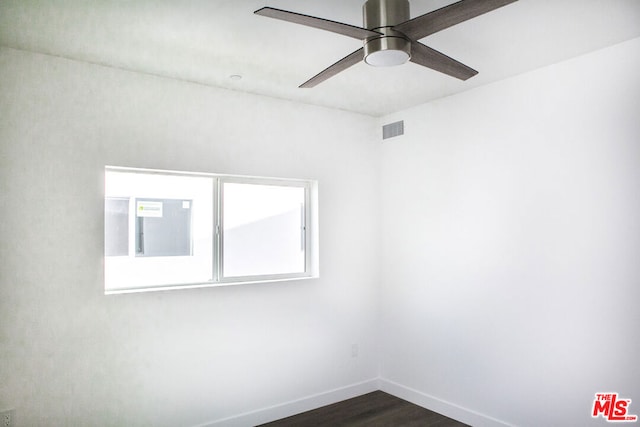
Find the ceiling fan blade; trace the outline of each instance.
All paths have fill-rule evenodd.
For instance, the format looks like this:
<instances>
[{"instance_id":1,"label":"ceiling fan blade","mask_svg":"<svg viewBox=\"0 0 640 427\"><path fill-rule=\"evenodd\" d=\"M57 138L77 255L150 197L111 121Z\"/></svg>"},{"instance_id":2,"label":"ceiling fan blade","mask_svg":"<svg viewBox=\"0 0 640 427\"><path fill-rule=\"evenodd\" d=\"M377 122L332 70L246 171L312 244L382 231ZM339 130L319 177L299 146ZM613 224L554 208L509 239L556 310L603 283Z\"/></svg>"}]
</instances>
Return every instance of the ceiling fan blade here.
<instances>
[{"instance_id":1,"label":"ceiling fan blade","mask_svg":"<svg viewBox=\"0 0 640 427\"><path fill-rule=\"evenodd\" d=\"M466 80L479 72L419 42L411 42L411 56L410 61L459 79Z\"/></svg>"},{"instance_id":2,"label":"ceiling fan blade","mask_svg":"<svg viewBox=\"0 0 640 427\"><path fill-rule=\"evenodd\" d=\"M332 32L362 40L369 37L381 35L380 33L359 27L334 21L296 13L269 7L264 7L254 12L256 14L299 24Z\"/></svg>"},{"instance_id":3,"label":"ceiling fan blade","mask_svg":"<svg viewBox=\"0 0 640 427\"><path fill-rule=\"evenodd\" d=\"M303 88L311 88L324 81L364 59L364 49L360 48L327 68L298 87Z\"/></svg>"},{"instance_id":4,"label":"ceiling fan blade","mask_svg":"<svg viewBox=\"0 0 640 427\"><path fill-rule=\"evenodd\" d=\"M401 32L413 40L418 40L429 35L470 19L517 1L518 0L462 0L428 13L406 21L393 27L394 30Z\"/></svg>"}]
</instances>

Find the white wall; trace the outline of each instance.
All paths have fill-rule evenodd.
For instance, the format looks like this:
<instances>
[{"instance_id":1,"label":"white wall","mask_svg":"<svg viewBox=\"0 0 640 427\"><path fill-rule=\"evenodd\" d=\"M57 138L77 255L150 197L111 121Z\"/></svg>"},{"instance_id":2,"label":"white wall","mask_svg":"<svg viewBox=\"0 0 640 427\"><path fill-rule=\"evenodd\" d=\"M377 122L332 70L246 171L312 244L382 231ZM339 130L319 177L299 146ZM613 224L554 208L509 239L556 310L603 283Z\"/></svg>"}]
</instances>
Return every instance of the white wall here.
<instances>
[{"instance_id":1,"label":"white wall","mask_svg":"<svg viewBox=\"0 0 640 427\"><path fill-rule=\"evenodd\" d=\"M376 386L375 382L357 385L377 377L376 330L378 249L375 243L378 199L374 119L365 116L302 105L1 48L0 69L0 409L15 407L19 426L119 425L193 426L335 390L326 400ZM312 179L320 180L320 280L111 296L103 296L103 166L112 165ZM359 357L352 358L352 344L359 344ZM304 409L305 401L293 405Z\"/></svg>"},{"instance_id":2,"label":"white wall","mask_svg":"<svg viewBox=\"0 0 640 427\"><path fill-rule=\"evenodd\" d=\"M617 46L387 117L382 122L405 119L405 136L385 142L382 150L383 262L381 368L384 388L478 425L500 425L496 420L519 426L579 426L604 424L603 419L591 420L590 412L595 392L614 391L633 400L631 413L640 415L640 309L640 78L640 38Z\"/></svg>"},{"instance_id":3,"label":"white wall","mask_svg":"<svg viewBox=\"0 0 640 427\"><path fill-rule=\"evenodd\" d=\"M613 391L635 400L631 410L640 413L639 337L640 233L640 84L634 72L640 67L640 39L384 118L383 123L404 118L406 135L381 144L375 119L5 49L0 56L0 408L16 407L20 426L113 425L194 426L293 401L280 412L371 388L380 366L382 388L477 425L505 423L527 426L603 424L588 417L594 392ZM104 297L102 285L103 168L105 164L184 170L318 179L320 183L321 279L310 281ZM351 358L352 343L360 344L359 358ZM239 423L260 419L247 414Z\"/></svg>"}]
</instances>

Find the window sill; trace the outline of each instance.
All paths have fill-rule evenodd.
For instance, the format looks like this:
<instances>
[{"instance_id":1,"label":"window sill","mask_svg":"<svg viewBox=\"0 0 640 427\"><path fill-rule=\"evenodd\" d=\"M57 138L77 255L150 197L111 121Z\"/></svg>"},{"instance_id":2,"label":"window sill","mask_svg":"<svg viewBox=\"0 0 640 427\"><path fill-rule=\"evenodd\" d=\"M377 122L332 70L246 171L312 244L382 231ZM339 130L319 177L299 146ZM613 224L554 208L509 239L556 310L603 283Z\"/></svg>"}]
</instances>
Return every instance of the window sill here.
<instances>
[{"instance_id":1,"label":"window sill","mask_svg":"<svg viewBox=\"0 0 640 427\"><path fill-rule=\"evenodd\" d=\"M180 284L153 286L141 288L129 288L105 290L105 295L112 295L138 293L161 291L179 290L205 288L226 287L228 286L273 283L296 281L303 281L313 279L318 279L319 275L314 275L312 276L303 276L272 279L252 280L228 280L220 282L210 282L187 284Z\"/></svg>"}]
</instances>

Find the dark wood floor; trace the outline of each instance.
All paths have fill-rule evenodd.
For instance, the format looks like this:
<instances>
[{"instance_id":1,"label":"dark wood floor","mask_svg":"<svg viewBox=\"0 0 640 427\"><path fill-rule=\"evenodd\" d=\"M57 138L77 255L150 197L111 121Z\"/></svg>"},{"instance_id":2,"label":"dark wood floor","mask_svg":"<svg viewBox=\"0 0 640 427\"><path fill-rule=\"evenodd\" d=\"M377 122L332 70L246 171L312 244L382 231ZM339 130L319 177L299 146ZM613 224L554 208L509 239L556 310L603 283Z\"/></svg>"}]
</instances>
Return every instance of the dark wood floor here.
<instances>
[{"instance_id":1,"label":"dark wood floor","mask_svg":"<svg viewBox=\"0 0 640 427\"><path fill-rule=\"evenodd\" d=\"M402 426L413 427L463 427L467 425L380 391L376 391L362 396L340 402L280 420L265 424L260 427L330 427L340 426L359 427L398 427Z\"/></svg>"}]
</instances>

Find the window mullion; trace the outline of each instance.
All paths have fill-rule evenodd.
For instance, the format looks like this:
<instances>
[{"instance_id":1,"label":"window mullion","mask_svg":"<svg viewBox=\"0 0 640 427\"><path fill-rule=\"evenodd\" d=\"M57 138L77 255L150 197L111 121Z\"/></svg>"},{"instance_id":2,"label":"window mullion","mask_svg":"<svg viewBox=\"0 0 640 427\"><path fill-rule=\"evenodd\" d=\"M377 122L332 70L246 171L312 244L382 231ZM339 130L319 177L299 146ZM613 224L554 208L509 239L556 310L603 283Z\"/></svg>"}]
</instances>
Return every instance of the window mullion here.
<instances>
[{"instance_id":1,"label":"window mullion","mask_svg":"<svg viewBox=\"0 0 640 427\"><path fill-rule=\"evenodd\" d=\"M311 236L310 232L311 226L310 222L311 220L310 214L311 210L311 193L309 184L305 184L304 207L304 256L305 266L304 268L305 274L311 274Z\"/></svg>"},{"instance_id":2,"label":"window mullion","mask_svg":"<svg viewBox=\"0 0 640 427\"><path fill-rule=\"evenodd\" d=\"M213 178L213 234L214 232L213 241L213 260L212 264L213 272L212 277L214 282L220 282L222 278L222 210L222 184L220 178Z\"/></svg>"}]
</instances>

